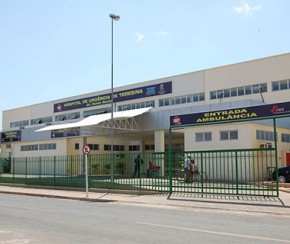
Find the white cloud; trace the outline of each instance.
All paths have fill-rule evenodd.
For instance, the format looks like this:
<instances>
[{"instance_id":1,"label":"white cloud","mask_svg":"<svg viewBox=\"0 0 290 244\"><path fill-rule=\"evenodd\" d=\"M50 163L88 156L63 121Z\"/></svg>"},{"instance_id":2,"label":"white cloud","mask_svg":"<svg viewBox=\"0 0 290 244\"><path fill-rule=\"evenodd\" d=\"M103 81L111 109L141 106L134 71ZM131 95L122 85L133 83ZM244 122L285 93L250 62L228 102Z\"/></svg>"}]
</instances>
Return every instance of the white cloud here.
<instances>
[{"instance_id":1,"label":"white cloud","mask_svg":"<svg viewBox=\"0 0 290 244\"><path fill-rule=\"evenodd\" d=\"M143 34L141 34L137 32L136 34L135 32L135 36L138 42L140 42L144 39L145 35Z\"/></svg>"},{"instance_id":2,"label":"white cloud","mask_svg":"<svg viewBox=\"0 0 290 244\"><path fill-rule=\"evenodd\" d=\"M160 31L156 33L159 35L166 36L170 35L169 34L169 33L165 31Z\"/></svg>"},{"instance_id":3,"label":"white cloud","mask_svg":"<svg viewBox=\"0 0 290 244\"><path fill-rule=\"evenodd\" d=\"M249 15L253 14L254 12L262 9L262 5L250 6L248 3L242 2L239 6L233 7L233 9L236 13L240 14Z\"/></svg>"}]
</instances>

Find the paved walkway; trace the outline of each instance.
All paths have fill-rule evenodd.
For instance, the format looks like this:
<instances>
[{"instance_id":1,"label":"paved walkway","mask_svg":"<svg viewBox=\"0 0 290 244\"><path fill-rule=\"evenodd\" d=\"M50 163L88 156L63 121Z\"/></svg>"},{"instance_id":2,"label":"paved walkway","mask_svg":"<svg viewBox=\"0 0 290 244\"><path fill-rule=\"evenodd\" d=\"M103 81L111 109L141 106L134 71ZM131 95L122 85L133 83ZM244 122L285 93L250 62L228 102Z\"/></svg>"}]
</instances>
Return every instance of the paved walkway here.
<instances>
[{"instance_id":1,"label":"paved walkway","mask_svg":"<svg viewBox=\"0 0 290 244\"><path fill-rule=\"evenodd\" d=\"M144 206L153 207L170 207L174 208L179 207L188 208L200 211L208 211L212 210L217 211L228 211L240 213L263 214L270 214L290 218L290 188L286 187L280 187L279 198L275 197L266 197L232 196L210 195L203 195L183 193L175 193L171 195L167 194L143 194L128 192L121 192L117 190L97 191L90 190L87 196L85 190L75 189L64 190L63 189L33 188L19 185L15 186L1 184L0 187L0 193L19 194L43 197L48 197L79 200L97 202L116 202L124 204L141 204Z\"/></svg>"}]
</instances>

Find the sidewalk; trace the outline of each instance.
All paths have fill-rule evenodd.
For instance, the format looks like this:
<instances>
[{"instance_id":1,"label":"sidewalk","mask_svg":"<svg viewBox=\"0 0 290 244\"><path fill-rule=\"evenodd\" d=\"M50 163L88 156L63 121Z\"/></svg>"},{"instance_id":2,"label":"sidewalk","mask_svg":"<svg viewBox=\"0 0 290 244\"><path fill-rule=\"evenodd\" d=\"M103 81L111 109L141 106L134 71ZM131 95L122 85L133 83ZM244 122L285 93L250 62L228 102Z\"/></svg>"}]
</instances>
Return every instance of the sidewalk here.
<instances>
[{"instance_id":1,"label":"sidewalk","mask_svg":"<svg viewBox=\"0 0 290 244\"><path fill-rule=\"evenodd\" d=\"M174 208L179 207L188 208L200 211L208 211L212 210L217 211L226 211L257 214L270 214L290 218L290 188L281 187L280 189L279 198L275 197L265 197L242 196L202 195L183 193L175 193L171 195L167 194L143 194L127 192L121 192L117 190L92 191L88 192L88 198L85 190L75 189L64 190L64 189L33 188L19 185L17 186L2 185L0 187L0 193L19 194L33 196L67 199L79 200L97 202L102 202L128 204L139 204L150 207L169 207Z\"/></svg>"}]
</instances>

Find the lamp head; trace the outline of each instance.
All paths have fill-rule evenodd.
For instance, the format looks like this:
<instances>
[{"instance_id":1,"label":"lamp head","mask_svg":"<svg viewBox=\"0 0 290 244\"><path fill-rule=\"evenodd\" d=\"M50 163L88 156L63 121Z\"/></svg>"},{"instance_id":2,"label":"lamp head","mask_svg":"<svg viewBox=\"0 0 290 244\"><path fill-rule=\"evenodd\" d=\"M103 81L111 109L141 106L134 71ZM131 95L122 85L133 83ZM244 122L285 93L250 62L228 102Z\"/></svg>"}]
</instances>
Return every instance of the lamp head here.
<instances>
[{"instance_id":1,"label":"lamp head","mask_svg":"<svg viewBox=\"0 0 290 244\"><path fill-rule=\"evenodd\" d=\"M114 14L110 14L109 17L113 20L118 21L120 18L120 16Z\"/></svg>"}]
</instances>

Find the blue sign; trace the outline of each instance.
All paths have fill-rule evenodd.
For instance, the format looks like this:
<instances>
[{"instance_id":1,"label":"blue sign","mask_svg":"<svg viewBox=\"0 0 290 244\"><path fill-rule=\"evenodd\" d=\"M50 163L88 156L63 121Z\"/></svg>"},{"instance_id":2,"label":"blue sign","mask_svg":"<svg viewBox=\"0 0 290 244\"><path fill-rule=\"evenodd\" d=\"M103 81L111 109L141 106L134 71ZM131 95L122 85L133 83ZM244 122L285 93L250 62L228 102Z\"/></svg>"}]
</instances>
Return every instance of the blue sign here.
<instances>
[{"instance_id":1,"label":"blue sign","mask_svg":"<svg viewBox=\"0 0 290 244\"><path fill-rule=\"evenodd\" d=\"M113 93L113 102L119 102L136 99L144 98L148 97L168 94L172 93L172 81L169 82L161 83L148 86L140 87L117 92ZM111 94L102 94L104 95L99 95L80 99L63 102L54 104L54 113L60 112L77 109L108 104L112 103L111 102Z\"/></svg>"},{"instance_id":2,"label":"blue sign","mask_svg":"<svg viewBox=\"0 0 290 244\"><path fill-rule=\"evenodd\" d=\"M231 109L215 111L206 112L180 115L170 116L170 126L191 125L198 125L216 123L237 121L258 119L262 118L277 117L281 116L290 115L290 102L286 102L284 103L280 103L274 104L240 108Z\"/></svg>"},{"instance_id":3,"label":"blue sign","mask_svg":"<svg viewBox=\"0 0 290 244\"><path fill-rule=\"evenodd\" d=\"M7 142L21 141L21 130L19 130L15 131L3 132L1 134L1 141L2 143Z\"/></svg>"}]
</instances>

